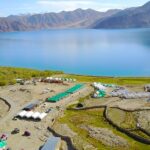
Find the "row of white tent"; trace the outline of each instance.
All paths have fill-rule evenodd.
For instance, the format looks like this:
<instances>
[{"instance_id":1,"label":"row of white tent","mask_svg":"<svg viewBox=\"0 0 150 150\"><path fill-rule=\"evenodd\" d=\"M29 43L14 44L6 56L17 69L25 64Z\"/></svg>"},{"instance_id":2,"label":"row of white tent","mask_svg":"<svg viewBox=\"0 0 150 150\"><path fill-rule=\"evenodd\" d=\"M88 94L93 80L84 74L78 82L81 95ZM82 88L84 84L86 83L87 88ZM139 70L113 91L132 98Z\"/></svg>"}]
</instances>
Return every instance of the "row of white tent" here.
<instances>
[{"instance_id":1,"label":"row of white tent","mask_svg":"<svg viewBox=\"0 0 150 150\"><path fill-rule=\"evenodd\" d=\"M24 118L37 120L37 119L41 120L47 116L47 113L41 113L39 112L27 111L24 110L20 112L17 116L21 118Z\"/></svg>"},{"instance_id":2,"label":"row of white tent","mask_svg":"<svg viewBox=\"0 0 150 150\"><path fill-rule=\"evenodd\" d=\"M76 80L77 79L67 78L59 78L55 77L57 78L51 77L47 77L46 80L51 80L62 81L75 82Z\"/></svg>"},{"instance_id":3,"label":"row of white tent","mask_svg":"<svg viewBox=\"0 0 150 150\"><path fill-rule=\"evenodd\" d=\"M94 82L92 85L93 87L99 90L106 90L106 87L101 84L102 83Z\"/></svg>"}]
</instances>

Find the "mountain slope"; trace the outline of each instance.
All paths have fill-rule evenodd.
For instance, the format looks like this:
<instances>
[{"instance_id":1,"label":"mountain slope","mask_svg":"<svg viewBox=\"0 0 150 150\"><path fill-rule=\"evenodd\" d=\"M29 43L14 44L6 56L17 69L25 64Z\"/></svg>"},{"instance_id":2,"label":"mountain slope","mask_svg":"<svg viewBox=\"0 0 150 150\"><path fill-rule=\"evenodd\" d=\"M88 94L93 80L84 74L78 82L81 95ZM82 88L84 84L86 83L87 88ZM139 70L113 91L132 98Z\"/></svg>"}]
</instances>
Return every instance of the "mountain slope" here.
<instances>
[{"instance_id":1,"label":"mountain slope","mask_svg":"<svg viewBox=\"0 0 150 150\"><path fill-rule=\"evenodd\" d=\"M85 10L79 9L77 9L73 11L67 11L69 12L63 11L59 13L54 13L36 14L32 15L16 16L9 16L5 18L0 18L0 32L11 31L18 31L31 30L42 29L61 28L84 28L88 27L91 23L93 23L98 19L100 19L104 17L110 16L118 12L120 10L112 10L105 12L100 12L90 9Z\"/></svg>"},{"instance_id":2,"label":"mountain slope","mask_svg":"<svg viewBox=\"0 0 150 150\"><path fill-rule=\"evenodd\" d=\"M145 28L150 27L150 2L149 2L144 5L140 7L134 8L126 9L117 13L117 14L111 16L103 19L101 19L95 22L92 26L92 28L123 28L140 28L144 27Z\"/></svg>"}]
</instances>

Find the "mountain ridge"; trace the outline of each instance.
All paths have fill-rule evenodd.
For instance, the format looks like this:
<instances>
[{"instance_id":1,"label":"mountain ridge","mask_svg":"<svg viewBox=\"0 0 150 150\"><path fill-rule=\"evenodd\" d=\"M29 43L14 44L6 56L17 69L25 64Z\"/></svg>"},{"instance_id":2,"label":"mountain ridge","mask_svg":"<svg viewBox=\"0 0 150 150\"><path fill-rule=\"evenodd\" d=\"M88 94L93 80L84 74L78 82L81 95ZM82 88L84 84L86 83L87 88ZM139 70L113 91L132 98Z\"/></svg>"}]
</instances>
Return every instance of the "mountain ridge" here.
<instances>
[{"instance_id":1,"label":"mountain ridge","mask_svg":"<svg viewBox=\"0 0 150 150\"><path fill-rule=\"evenodd\" d=\"M62 11L58 13L50 13L26 15L20 15L22 16L15 15L11 15L7 17L1 18L0 19L0 32L19 31L33 30L40 29L44 29L71 28L85 28L87 27L96 20L104 17L109 16L121 10L112 10L104 12L100 12L90 9L82 10L84 9L77 9L73 11Z\"/></svg>"},{"instance_id":2,"label":"mountain ridge","mask_svg":"<svg viewBox=\"0 0 150 150\"><path fill-rule=\"evenodd\" d=\"M92 28L100 29L101 28L111 29L116 28L116 29L121 28L149 28L150 26L150 2L148 2L142 6L138 7L129 8L121 11L113 15L108 17L101 20L97 20L92 26Z\"/></svg>"},{"instance_id":3,"label":"mountain ridge","mask_svg":"<svg viewBox=\"0 0 150 150\"><path fill-rule=\"evenodd\" d=\"M107 10L109 11L103 12L97 11L89 8L84 10L80 8L77 9L72 11L62 11L58 13L53 12L40 14L15 15L11 15L7 17L0 17L0 32L22 31L38 30L43 29L56 29L77 28L82 28L103 29L103 28L107 29L111 29L138 28L145 28L150 27L150 1L148 2L142 6L129 8L123 10L117 9Z\"/></svg>"}]
</instances>

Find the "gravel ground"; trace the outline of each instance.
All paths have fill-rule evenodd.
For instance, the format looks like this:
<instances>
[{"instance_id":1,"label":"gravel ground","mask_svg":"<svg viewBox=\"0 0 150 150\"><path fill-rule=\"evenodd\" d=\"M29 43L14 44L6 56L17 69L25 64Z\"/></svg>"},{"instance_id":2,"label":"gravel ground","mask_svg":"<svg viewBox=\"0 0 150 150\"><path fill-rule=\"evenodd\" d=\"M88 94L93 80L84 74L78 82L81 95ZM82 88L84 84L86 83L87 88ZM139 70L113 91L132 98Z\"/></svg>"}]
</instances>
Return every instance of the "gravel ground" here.
<instances>
[{"instance_id":1,"label":"gravel ground","mask_svg":"<svg viewBox=\"0 0 150 150\"><path fill-rule=\"evenodd\" d=\"M89 86L87 86L78 92L62 100L57 103L51 103L45 102L46 97L50 97L56 94L64 91L70 87L71 87L76 83L70 83L67 85L58 84L54 84L38 83L37 86L31 85L20 86L22 85L7 86L0 89L0 97L5 97L8 101L10 103L11 107L10 112L6 113L8 108L7 107L1 100L0 103L0 111L4 113L0 119L0 133L9 133L8 144L12 149L13 150L22 150L20 149L29 150L38 150L41 145L43 145L46 140L50 135L51 134L47 131L47 127L53 125L53 124L52 120L57 118L60 114L63 114L63 110L66 108L69 103L74 101L86 95L88 95L91 89ZM26 104L35 100L37 99L41 99L41 103L44 103L34 110L35 111L39 110L38 111L42 112L47 110L47 109L52 107L53 108L51 112L40 122L38 122L30 120L12 120L13 116L17 114ZM19 134L11 135L11 131L15 128L19 128L20 129L20 133ZM30 137L26 137L22 136L22 135L26 129L27 130L31 132L31 136ZM54 90L54 92L49 92L45 94L41 94L43 90L47 89L48 87L50 90ZM56 106L59 106L60 110L56 109ZM47 105L42 106L45 103Z\"/></svg>"},{"instance_id":2,"label":"gravel ground","mask_svg":"<svg viewBox=\"0 0 150 150\"><path fill-rule=\"evenodd\" d=\"M70 137L75 147L76 145L77 147L76 146L77 150L97 150L97 148L93 147L94 146L84 140L80 137L79 137L77 133L73 132L68 126L67 124L57 124L59 123L55 124L54 128L53 129L58 133L62 135L64 135ZM63 149L66 150L68 149Z\"/></svg>"},{"instance_id":3,"label":"gravel ground","mask_svg":"<svg viewBox=\"0 0 150 150\"><path fill-rule=\"evenodd\" d=\"M8 112L9 111L9 107L5 102L0 99L0 119L4 117Z\"/></svg>"}]
</instances>

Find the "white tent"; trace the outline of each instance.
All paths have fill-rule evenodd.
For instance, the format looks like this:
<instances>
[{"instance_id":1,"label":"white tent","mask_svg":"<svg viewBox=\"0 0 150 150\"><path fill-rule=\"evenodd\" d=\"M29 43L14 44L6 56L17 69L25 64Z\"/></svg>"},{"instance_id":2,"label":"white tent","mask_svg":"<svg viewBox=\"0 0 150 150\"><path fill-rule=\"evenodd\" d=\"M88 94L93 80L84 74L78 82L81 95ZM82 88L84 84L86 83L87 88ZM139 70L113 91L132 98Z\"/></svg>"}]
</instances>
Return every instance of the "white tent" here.
<instances>
[{"instance_id":1,"label":"white tent","mask_svg":"<svg viewBox=\"0 0 150 150\"><path fill-rule=\"evenodd\" d=\"M56 81L60 80L58 79L60 78L55 78Z\"/></svg>"},{"instance_id":2,"label":"white tent","mask_svg":"<svg viewBox=\"0 0 150 150\"><path fill-rule=\"evenodd\" d=\"M17 115L22 118L26 116L25 115L27 114L27 111L22 111Z\"/></svg>"},{"instance_id":3,"label":"white tent","mask_svg":"<svg viewBox=\"0 0 150 150\"><path fill-rule=\"evenodd\" d=\"M93 88L94 87L99 90L106 90L106 87L104 86L100 83L98 83L94 82L93 84Z\"/></svg>"},{"instance_id":4,"label":"white tent","mask_svg":"<svg viewBox=\"0 0 150 150\"><path fill-rule=\"evenodd\" d=\"M43 113L39 115L39 119L41 119L41 120L48 115L45 113Z\"/></svg>"},{"instance_id":5,"label":"white tent","mask_svg":"<svg viewBox=\"0 0 150 150\"><path fill-rule=\"evenodd\" d=\"M38 112L34 112L36 113L32 114L32 118L34 119L38 119L40 115L40 113Z\"/></svg>"},{"instance_id":6,"label":"white tent","mask_svg":"<svg viewBox=\"0 0 150 150\"><path fill-rule=\"evenodd\" d=\"M25 114L26 119L27 118L31 118L34 113L35 112L30 111L29 112Z\"/></svg>"},{"instance_id":7,"label":"white tent","mask_svg":"<svg viewBox=\"0 0 150 150\"><path fill-rule=\"evenodd\" d=\"M36 112L30 111L25 111L25 110L21 112L16 116L18 116L22 118L26 118L30 119L28 118L36 119L40 119L41 120L47 116L47 113L43 112L45 113Z\"/></svg>"}]
</instances>

